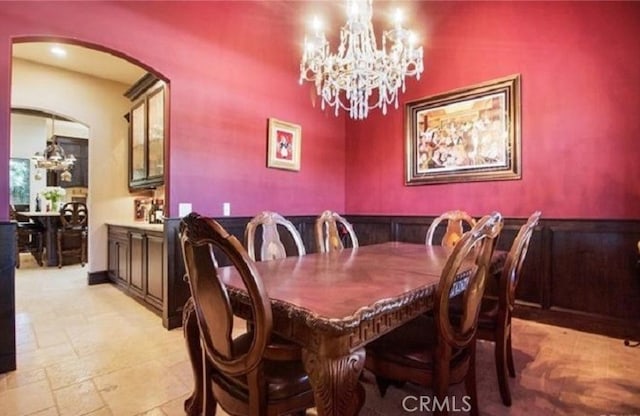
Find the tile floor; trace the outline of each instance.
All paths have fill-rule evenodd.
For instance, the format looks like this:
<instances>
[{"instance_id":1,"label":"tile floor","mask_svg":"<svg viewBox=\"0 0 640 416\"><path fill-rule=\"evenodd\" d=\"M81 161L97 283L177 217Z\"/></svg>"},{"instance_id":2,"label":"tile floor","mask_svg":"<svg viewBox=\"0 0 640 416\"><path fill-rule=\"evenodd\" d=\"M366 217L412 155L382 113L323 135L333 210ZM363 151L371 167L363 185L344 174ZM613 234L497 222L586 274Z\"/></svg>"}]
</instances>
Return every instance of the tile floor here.
<instances>
[{"instance_id":1,"label":"tile floor","mask_svg":"<svg viewBox=\"0 0 640 416\"><path fill-rule=\"evenodd\" d=\"M23 267L16 272L16 287L18 371L0 374L0 415L76 416L183 415L182 404L192 388L192 376L180 329L168 331L161 326L161 319L109 284L87 287L85 267L67 266L62 269L42 269L23 256ZM501 404L494 374L492 344L481 342L478 349L478 383L481 415L640 415L640 348L628 348L619 340L516 319L514 323L514 348L517 376L511 383L514 405L508 409ZM391 388L383 400L379 396L366 376L367 401L361 415L429 414L423 411L406 412L402 410L402 399L408 395L428 395L429 391L407 386L404 390ZM454 386L450 393L461 399L464 393L462 386Z\"/></svg>"}]
</instances>

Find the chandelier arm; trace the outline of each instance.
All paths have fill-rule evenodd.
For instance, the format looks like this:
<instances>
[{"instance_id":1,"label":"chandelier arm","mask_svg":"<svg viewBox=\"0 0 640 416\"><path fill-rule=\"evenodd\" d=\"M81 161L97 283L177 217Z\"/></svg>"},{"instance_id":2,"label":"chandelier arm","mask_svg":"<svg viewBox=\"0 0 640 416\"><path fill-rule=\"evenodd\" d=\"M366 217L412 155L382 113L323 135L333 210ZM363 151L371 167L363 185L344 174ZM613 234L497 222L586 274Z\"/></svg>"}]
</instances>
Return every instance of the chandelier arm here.
<instances>
[{"instance_id":1,"label":"chandelier arm","mask_svg":"<svg viewBox=\"0 0 640 416\"><path fill-rule=\"evenodd\" d=\"M336 53L332 54L324 34L317 31L312 39L305 38L305 46L300 67L300 84L306 81L315 83L317 96L321 97L321 108L332 107L337 117L340 110L346 111L353 120L366 118L370 110L380 108L385 115L388 105L393 104L397 110L399 103L399 92L404 93L406 89L406 78L415 76L418 81L423 70L423 50L421 46L414 46L411 33L401 27L399 20L393 29L383 32L380 50L378 48L372 22L372 1L347 0L347 22L340 28L340 43Z\"/></svg>"}]
</instances>

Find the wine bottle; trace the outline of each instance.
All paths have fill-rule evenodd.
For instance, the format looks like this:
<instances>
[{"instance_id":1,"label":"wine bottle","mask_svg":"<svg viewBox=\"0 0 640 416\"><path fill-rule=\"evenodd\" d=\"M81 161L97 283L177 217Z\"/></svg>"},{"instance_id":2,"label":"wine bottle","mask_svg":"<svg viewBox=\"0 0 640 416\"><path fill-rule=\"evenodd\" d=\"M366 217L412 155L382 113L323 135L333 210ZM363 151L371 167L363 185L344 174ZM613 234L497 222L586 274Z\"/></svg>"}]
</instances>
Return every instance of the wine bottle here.
<instances>
[{"instance_id":1,"label":"wine bottle","mask_svg":"<svg viewBox=\"0 0 640 416\"><path fill-rule=\"evenodd\" d=\"M155 201L153 198L151 201L149 212L149 217L148 221L150 224L154 224L156 221L156 210Z\"/></svg>"},{"instance_id":2,"label":"wine bottle","mask_svg":"<svg viewBox=\"0 0 640 416\"><path fill-rule=\"evenodd\" d=\"M41 210L41 200L39 194L39 193L36 194L35 203L35 210L36 212L40 212Z\"/></svg>"}]
</instances>

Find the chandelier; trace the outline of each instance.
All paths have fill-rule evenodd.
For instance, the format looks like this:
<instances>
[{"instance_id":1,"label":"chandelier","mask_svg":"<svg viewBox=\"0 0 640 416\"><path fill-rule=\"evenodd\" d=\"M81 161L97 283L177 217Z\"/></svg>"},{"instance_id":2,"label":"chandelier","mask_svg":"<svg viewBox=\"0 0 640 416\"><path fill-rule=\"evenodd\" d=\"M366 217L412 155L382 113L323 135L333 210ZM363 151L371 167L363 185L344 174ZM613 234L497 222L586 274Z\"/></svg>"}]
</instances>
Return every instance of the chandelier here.
<instances>
[{"instance_id":1,"label":"chandelier","mask_svg":"<svg viewBox=\"0 0 640 416\"><path fill-rule=\"evenodd\" d=\"M71 181L72 177L70 170L73 166L76 160L76 158L72 155L67 156L64 150L57 142L57 137L53 134L54 128L55 116L52 119L52 135L51 140L47 145L43 153L37 152L31 158L36 168L48 170L60 173L60 179L63 181ZM37 174L36 174L36 176L42 176Z\"/></svg>"},{"instance_id":2,"label":"chandelier","mask_svg":"<svg viewBox=\"0 0 640 416\"><path fill-rule=\"evenodd\" d=\"M354 119L365 119L371 109L380 108L383 114L387 114L387 106L392 104L398 109L398 89L405 91L405 78L415 76L418 80L423 70L423 50L421 46L415 46L416 39L413 33L401 27L402 16L398 9L395 15L395 27L382 33L382 49L378 49L372 23L372 0L347 0L347 22L340 30L340 44L336 53L330 53L329 44L322 30L318 19L314 19L314 34L310 37L305 36L303 56L300 66L300 84L307 80L315 84L317 95L321 97L321 108L334 107L336 117L341 109L349 112L349 116Z\"/></svg>"}]
</instances>

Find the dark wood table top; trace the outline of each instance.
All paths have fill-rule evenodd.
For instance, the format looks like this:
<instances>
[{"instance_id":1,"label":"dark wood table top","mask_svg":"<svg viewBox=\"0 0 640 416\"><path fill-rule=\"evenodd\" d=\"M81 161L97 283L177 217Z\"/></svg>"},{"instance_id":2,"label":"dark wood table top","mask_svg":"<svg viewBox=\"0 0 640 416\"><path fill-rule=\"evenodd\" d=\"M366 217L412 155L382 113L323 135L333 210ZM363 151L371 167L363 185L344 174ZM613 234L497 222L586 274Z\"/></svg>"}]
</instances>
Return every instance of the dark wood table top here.
<instances>
[{"instance_id":1,"label":"dark wood table top","mask_svg":"<svg viewBox=\"0 0 640 416\"><path fill-rule=\"evenodd\" d=\"M286 308L307 315L308 319L329 324L335 329L341 326L352 327L378 311L412 298L429 296L435 289L451 249L437 246L396 242L390 242L329 253L317 253L277 260L255 263L274 308ZM221 277L229 287L244 290L243 284L233 267L220 268Z\"/></svg>"}]
</instances>

